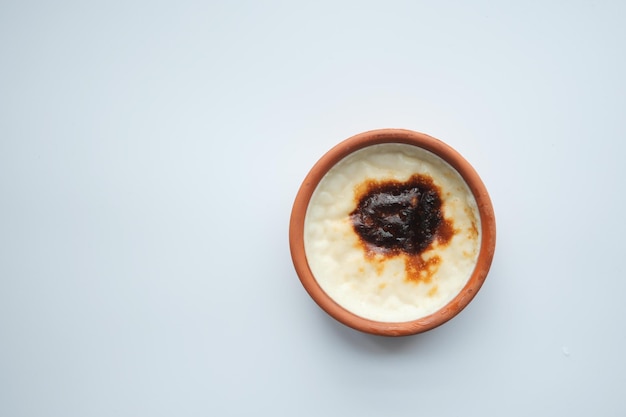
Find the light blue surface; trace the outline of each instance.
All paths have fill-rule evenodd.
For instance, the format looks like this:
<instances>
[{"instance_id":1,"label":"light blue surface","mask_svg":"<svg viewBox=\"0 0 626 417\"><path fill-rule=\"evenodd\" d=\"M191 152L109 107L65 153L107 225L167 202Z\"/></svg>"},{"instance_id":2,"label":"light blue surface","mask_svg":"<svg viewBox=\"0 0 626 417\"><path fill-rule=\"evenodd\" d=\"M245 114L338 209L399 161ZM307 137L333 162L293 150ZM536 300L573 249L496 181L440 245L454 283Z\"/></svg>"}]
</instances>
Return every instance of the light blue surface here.
<instances>
[{"instance_id":1,"label":"light blue surface","mask_svg":"<svg viewBox=\"0 0 626 417\"><path fill-rule=\"evenodd\" d=\"M0 6L0 416L201 416L248 415L311 416L479 416L625 416L626 357L624 240L626 233L625 213L626 2L537 2L73 2L4 2ZM364 130L395 126L426 132L452 145L475 166L491 193L498 222L497 250L491 273L479 295L456 319L431 332L411 338L387 339L360 334L332 321L314 304L302 288L291 265L287 237L291 205L302 179L320 156L339 141Z\"/></svg>"}]
</instances>

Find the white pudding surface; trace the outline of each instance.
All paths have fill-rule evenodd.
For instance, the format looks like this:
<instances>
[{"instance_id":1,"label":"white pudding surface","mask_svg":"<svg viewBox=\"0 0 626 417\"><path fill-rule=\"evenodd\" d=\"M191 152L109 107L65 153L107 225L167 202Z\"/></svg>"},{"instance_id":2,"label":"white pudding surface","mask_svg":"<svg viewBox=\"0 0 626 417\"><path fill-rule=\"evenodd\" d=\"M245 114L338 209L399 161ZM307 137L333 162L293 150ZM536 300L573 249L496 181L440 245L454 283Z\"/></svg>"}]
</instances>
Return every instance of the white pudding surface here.
<instances>
[{"instance_id":1,"label":"white pudding surface","mask_svg":"<svg viewBox=\"0 0 626 417\"><path fill-rule=\"evenodd\" d=\"M367 319L383 322L402 322L415 320L430 315L444 306L460 292L471 276L476 264L480 246L480 218L475 199L466 183L457 171L437 155L413 145L392 143L369 146L352 153L333 166L320 181L309 202L304 223L304 244L308 265L321 288L337 303L354 314ZM431 178L440 191L441 209L444 218L455 231L447 242L434 241L419 255L400 253L389 256L374 251L360 238L352 224L351 213L357 208L360 190L366 182L399 181L404 182L416 174ZM413 269L415 265L423 265L423 270L417 272Z\"/></svg>"}]
</instances>

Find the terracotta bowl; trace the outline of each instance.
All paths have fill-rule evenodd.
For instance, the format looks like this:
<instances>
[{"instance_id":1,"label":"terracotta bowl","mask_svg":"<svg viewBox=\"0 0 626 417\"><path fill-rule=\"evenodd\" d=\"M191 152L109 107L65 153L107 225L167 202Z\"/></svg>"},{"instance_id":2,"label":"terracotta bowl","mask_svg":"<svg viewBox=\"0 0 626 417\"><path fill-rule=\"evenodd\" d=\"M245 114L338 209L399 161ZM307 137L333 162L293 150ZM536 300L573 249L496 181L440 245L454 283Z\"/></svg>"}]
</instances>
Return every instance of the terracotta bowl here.
<instances>
[{"instance_id":1,"label":"terracotta bowl","mask_svg":"<svg viewBox=\"0 0 626 417\"><path fill-rule=\"evenodd\" d=\"M291 255L297 273L305 289L317 304L332 317L351 328L368 333L387 336L400 336L416 334L432 329L446 322L455 316L470 303L486 279L494 254L496 233L494 212L487 190L478 175L469 163L456 151L444 143L426 134L401 129L384 129L361 133L342 142L333 148L320 159L311 170L303 182L296 197L291 216L289 235ZM349 154L365 147L387 143L397 143L408 144L428 150L449 163L461 176L468 185L476 200L481 226L481 241L476 264L470 278L458 294L444 306L430 315L412 321L402 322L380 322L364 318L349 311L334 301L319 285L308 264L304 244L304 230L305 218L309 202L319 182L332 167Z\"/></svg>"}]
</instances>

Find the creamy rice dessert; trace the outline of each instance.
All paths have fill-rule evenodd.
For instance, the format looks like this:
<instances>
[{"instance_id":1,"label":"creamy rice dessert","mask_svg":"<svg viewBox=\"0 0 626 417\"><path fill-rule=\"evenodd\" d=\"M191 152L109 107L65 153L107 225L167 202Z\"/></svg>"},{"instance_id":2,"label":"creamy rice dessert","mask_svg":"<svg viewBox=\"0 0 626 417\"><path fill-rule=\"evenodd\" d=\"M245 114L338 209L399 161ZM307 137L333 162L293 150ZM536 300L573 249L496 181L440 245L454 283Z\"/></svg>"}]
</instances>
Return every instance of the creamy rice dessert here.
<instances>
[{"instance_id":1,"label":"creamy rice dessert","mask_svg":"<svg viewBox=\"0 0 626 417\"><path fill-rule=\"evenodd\" d=\"M356 315L380 322L403 322L415 320L434 313L454 298L467 283L475 267L481 243L479 214L475 198L459 173L437 155L416 146L397 143L387 143L365 147L345 157L328 171L317 186L309 202L304 222L304 247L310 270L321 287L335 302Z\"/></svg>"}]
</instances>

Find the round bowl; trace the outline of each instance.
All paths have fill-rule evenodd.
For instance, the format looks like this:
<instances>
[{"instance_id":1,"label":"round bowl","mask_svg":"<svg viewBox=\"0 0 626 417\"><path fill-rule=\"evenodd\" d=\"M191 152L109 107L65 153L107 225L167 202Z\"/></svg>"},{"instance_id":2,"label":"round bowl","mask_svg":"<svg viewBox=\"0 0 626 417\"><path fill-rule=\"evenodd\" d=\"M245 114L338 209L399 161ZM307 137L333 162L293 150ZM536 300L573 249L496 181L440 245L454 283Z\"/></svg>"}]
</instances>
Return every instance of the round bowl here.
<instances>
[{"instance_id":1,"label":"round bowl","mask_svg":"<svg viewBox=\"0 0 626 417\"><path fill-rule=\"evenodd\" d=\"M340 322L354 329L367 333L386 336L402 336L420 333L437 327L451 319L467 306L475 296L485 280L491 264L495 249L496 230L494 212L487 190L475 170L461 155L448 145L426 134L400 129L381 129L358 134L338 144L323 156L314 166L304 180L297 194L291 214L289 236L291 254L295 269L302 284L314 301L327 313ZM305 220L310 200L318 185L332 167L354 152L374 145L395 143L415 146L430 152L447 162L461 177L468 187L475 200L478 214L480 218L480 242L474 268L462 289L447 303L432 313L414 320L394 322L373 320L356 314L339 304L324 291L310 268L305 249Z\"/></svg>"}]
</instances>

